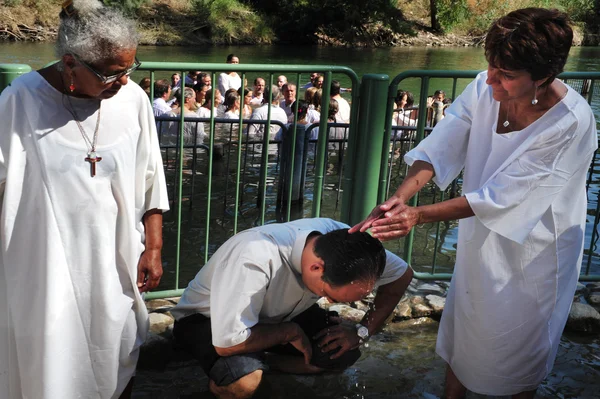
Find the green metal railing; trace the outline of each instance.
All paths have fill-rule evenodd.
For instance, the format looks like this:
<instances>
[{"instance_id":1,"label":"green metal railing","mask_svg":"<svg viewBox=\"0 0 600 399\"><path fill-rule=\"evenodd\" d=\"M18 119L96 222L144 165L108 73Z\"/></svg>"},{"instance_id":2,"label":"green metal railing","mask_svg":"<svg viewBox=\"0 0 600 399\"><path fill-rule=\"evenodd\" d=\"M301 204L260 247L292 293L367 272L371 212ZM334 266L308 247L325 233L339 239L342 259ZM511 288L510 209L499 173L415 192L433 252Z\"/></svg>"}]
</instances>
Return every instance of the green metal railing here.
<instances>
[{"instance_id":1,"label":"green metal railing","mask_svg":"<svg viewBox=\"0 0 600 399\"><path fill-rule=\"evenodd\" d=\"M260 75L264 78L268 89L273 85L275 75L286 74L290 82L297 81L300 88L303 75L307 77L311 72L318 72L324 75L321 111L320 131L327 132L327 121L330 87L334 74L343 75L350 80L352 89L352 118L350 126L350 136L355 135L353 131L358 113L356 107L359 103L359 82L356 73L347 67L324 65L310 65L304 66L290 65L228 64L180 63L143 62L138 71L149 73L152 84L159 74L167 72L179 72L183 80L188 70L200 70L211 74L213 87L216 87L217 73L225 71L235 71L241 76L243 93L247 77ZM149 293L146 298L154 298L179 295L182 291L179 286L182 248L182 206L184 186L184 176L186 151L184 144L184 123L199 123L199 120L187 118L182 114L180 119L179 148L179 159L175 184L177 191L174 201L176 230L175 261L169 268L175 270L173 288ZM256 122L266 124L261 144L252 143L253 149L262 146L260 157L260 167L257 185L259 189L256 195L258 207L258 215L257 226L267 222L266 215L269 209L268 197L270 157L269 150L275 145L268 133L273 122L271 118L271 106L269 108L266 122ZM206 204L204 232L204 264L208 259L211 246L210 231L214 221L211 214L214 182L213 175L214 153L216 134L219 126L230 122L224 122L211 113L210 119L206 121L209 125L207 165ZM243 125L250 123L241 116L238 122L237 141L225 144L237 148L236 159L226 161L238 166L235 172L235 191L233 203L233 227L230 233L224 235L228 237L238 232L242 200L242 166L247 156L248 144L243 131ZM317 145L315 160L311 216L318 217L321 213L323 190L326 170L325 163L327 156L327 135L320 135ZM290 220L292 215L290 200L285 205L283 220ZM292 136L295 144L296 125L292 124L287 134ZM288 171L291 178L294 172L293 164ZM296 146L292 145L292 156ZM200 268L202 264L198 264L195 270ZM212 103L214 104L214 89Z\"/></svg>"}]
</instances>

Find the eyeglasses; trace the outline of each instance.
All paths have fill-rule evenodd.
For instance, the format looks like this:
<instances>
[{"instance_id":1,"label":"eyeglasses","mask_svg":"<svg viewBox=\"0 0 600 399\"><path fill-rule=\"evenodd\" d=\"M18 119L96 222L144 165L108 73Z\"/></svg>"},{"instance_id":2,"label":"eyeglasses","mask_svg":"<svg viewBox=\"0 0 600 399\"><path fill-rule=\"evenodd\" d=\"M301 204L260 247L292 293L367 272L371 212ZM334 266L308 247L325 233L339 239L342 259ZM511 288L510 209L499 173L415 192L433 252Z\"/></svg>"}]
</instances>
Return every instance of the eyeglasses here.
<instances>
[{"instance_id":1,"label":"eyeglasses","mask_svg":"<svg viewBox=\"0 0 600 399\"><path fill-rule=\"evenodd\" d=\"M73 54L73 57L80 63L100 79L103 84L109 84L114 82L118 80L124 76L130 76L133 72L139 68L141 64L136 56L133 65L127 69L123 71L113 75L106 76L99 72L91 66L83 61L77 56Z\"/></svg>"}]
</instances>

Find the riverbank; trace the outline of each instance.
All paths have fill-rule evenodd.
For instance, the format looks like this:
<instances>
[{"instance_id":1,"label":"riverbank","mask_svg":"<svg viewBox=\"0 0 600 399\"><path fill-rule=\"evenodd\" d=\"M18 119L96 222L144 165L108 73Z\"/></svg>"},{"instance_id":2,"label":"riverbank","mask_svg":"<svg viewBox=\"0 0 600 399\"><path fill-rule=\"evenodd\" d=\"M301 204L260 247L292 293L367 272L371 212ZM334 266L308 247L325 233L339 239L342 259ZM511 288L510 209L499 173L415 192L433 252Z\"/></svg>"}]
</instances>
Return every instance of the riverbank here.
<instances>
[{"instance_id":1,"label":"riverbank","mask_svg":"<svg viewBox=\"0 0 600 399\"><path fill-rule=\"evenodd\" d=\"M197 9L190 8L189 2L182 0L156 0L141 6L135 13L140 34L140 44L152 46L197 46L233 44L289 44L285 38L279 39L258 15L250 11L234 9L229 14L237 28L228 30L222 29L219 25L218 18L212 18L210 12L200 16ZM360 33L355 34L350 38L343 32L336 34L320 28L314 35L314 43L324 46L355 47L434 46L441 47L460 46L483 46L484 36L477 34L436 33L425 25L423 18L410 12L411 18L407 17L403 22L404 29L394 30L382 23L372 22L359 27ZM0 41L51 42L55 40L59 21L60 1L52 0L44 2L24 2L14 6L0 5ZM584 35L580 25L575 25L574 45L595 44L590 35ZM247 18L258 20L248 23Z\"/></svg>"}]
</instances>

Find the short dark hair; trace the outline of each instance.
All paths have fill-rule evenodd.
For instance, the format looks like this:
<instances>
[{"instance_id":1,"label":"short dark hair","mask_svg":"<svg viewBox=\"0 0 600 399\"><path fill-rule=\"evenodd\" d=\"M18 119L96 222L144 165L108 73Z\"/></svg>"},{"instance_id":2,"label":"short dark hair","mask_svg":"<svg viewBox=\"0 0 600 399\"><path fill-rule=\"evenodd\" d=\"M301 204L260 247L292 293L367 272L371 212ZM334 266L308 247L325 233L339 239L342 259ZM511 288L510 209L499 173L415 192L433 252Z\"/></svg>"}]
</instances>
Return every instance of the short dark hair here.
<instances>
[{"instance_id":1,"label":"short dark hair","mask_svg":"<svg viewBox=\"0 0 600 399\"><path fill-rule=\"evenodd\" d=\"M199 81L192 87L196 92L201 91L203 91L204 87L208 86L204 83L205 82Z\"/></svg>"},{"instance_id":2,"label":"short dark hair","mask_svg":"<svg viewBox=\"0 0 600 399\"><path fill-rule=\"evenodd\" d=\"M226 62L228 63L232 62L233 58L240 58L235 55L236 54L230 53L232 54L227 55Z\"/></svg>"},{"instance_id":3,"label":"short dark hair","mask_svg":"<svg viewBox=\"0 0 600 399\"><path fill-rule=\"evenodd\" d=\"M340 95L341 87L339 81L335 80L332 80L330 87L330 96Z\"/></svg>"},{"instance_id":4,"label":"short dark hair","mask_svg":"<svg viewBox=\"0 0 600 399\"><path fill-rule=\"evenodd\" d=\"M555 9L531 8L526 8L514 11L499 19L492 24L487 34L485 42L485 55L489 64L493 67L509 70L524 70L531 74L532 80L539 80L547 77L549 78L543 85L550 84L558 74L562 72L568 56L573 40L573 32L566 14Z\"/></svg>"},{"instance_id":5,"label":"short dark hair","mask_svg":"<svg viewBox=\"0 0 600 399\"><path fill-rule=\"evenodd\" d=\"M324 263L323 281L334 287L340 287L356 281L376 281L383 273L386 263L386 254L381 242L365 232L348 233L348 229L339 229L317 237L314 246L314 252Z\"/></svg>"},{"instance_id":6,"label":"short dark hair","mask_svg":"<svg viewBox=\"0 0 600 399\"><path fill-rule=\"evenodd\" d=\"M399 89L395 98L395 102L396 104L401 102L401 101L405 94L407 98L406 101L406 108L411 108L414 104L414 96L412 92L405 90Z\"/></svg>"},{"instance_id":7,"label":"short dark hair","mask_svg":"<svg viewBox=\"0 0 600 399\"><path fill-rule=\"evenodd\" d=\"M248 93L252 92L252 89L247 87L244 87L243 93L242 95L242 90L241 86L238 90L238 94L243 97L244 97L249 94Z\"/></svg>"},{"instance_id":8,"label":"short dark hair","mask_svg":"<svg viewBox=\"0 0 600 399\"><path fill-rule=\"evenodd\" d=\"M238 93L235 89L231 89L226 92L224 101L224 105L227 110L228 110L232 109L235 105L236 101L238 101L240 97ZM234 91L229 91L232 90Z\"/></svg>"},{"instance_id":9,"label":"short dark hair","mask_svg":"<svg viewBox=\"0 0 600 399\"><path fill-rule=\"evenodd\" d=\"M164 79L161 79L154 82L154 98L160 98L164 96L164 94L168 93L168 92L170 88L170 82Z\"/></svg>"}]
</instances>

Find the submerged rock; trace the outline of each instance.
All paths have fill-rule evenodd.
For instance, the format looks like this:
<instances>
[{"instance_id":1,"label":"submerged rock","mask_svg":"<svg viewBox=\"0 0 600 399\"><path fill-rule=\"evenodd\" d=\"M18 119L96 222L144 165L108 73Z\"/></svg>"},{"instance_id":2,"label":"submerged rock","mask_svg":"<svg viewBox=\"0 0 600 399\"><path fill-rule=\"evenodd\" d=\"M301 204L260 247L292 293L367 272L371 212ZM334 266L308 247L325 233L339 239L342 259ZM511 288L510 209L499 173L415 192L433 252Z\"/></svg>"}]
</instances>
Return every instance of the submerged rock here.
<instances>
[{"instance_id":1,"label":"submerged rock","mask_svg":"<svg viewBox=\"0 0 600 399\"><path fill-rule=\"evenodd\" d=\"M165 332L170 329L174 322L173 318L170 314L160 313L155 312L149 314L150 328L150 333L160 334Z\"/></svg>"},{"instance_id":2,"label":"submerged rock","mask_svg":"<svg viewBox=\"0 0 600 399\"><path fill-rule=\"evenodd\" d=\"M357 323L361 321L364 318L365 312L361 310L355 309L347 305L341 304L334 304L329 307L328 310L337 312L342 318Z\"/></svg>"},{"instance_id":3,"label":"submerged rock","mask_svg":"<svg viewBox=\"0 0 600 399\"><path fill-rule=\"evenodd\" d=\"M431 308L433 312L433 315L437 315L437 316L441 315L442 312L444 308L446 300L446 298L436 295L427 295L426 298L428 304Z\"/></svg>"},{"instance_id":4,"label":"submerged rock","mask_svg":"<svg viewBox=\"0 0 600 399\"><path fill-rule=\"evenodd\" d=\"M592 306L585 304L576 302L572 304L566 327L574 331L584 332L599 333L600 331L600 314Z\"/></svg>"},{"instance_id":5,"label":"submerged rock","mask_svg":"<svg viewBox=\"0 0 600 399\"><path fill-rule=\"evenodd\" d=\"M410 305L407 301L403 302L400 302L396 307L393 313L394 313L394 321L400 320L404 320L412 318L412 309Z\"/></svg>"}]
</instances>

